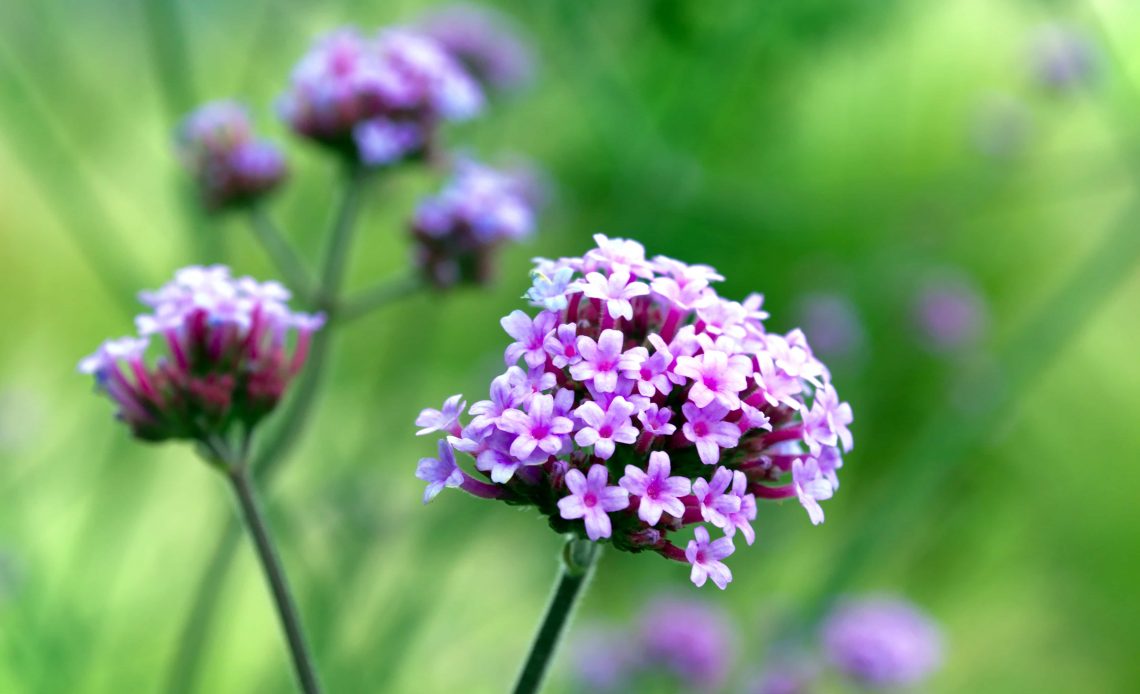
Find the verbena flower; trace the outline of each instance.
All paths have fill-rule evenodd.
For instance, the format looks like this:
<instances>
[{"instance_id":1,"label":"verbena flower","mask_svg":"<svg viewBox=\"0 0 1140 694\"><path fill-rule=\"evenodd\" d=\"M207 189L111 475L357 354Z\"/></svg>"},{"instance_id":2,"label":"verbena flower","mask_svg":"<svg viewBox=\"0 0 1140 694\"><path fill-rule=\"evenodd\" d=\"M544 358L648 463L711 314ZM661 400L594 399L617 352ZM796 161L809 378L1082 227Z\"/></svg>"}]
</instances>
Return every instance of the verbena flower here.
<instances>
[{"instance_id":1,"label":"verbena flower","mask_svg":"<svg viewBox=\"0 0 1140 694\"><path fill-rule=\"evenodd\" d=\"M907 601L890 597L873 597L840 604L826 620L822 633L824 651L829 662L840 671L865 686L884 687L914 685L925 679L940 665L942 656L942 640L937 626L932 620Z\"/></svg>"},{"instance_id":2,"label":"verbena flower","mask_svg":"<svg viewBox=\"0 0 1140 694\"><path fill-rule=\"evenodd\" d=\"M475 468L490 478L497 497L512 504L535 506L556 531L609 541L619 551L651 551L691 566L691 579L699 586L710 578L723 589L733 577L723 560L734 552L737 532L752 544L757 499L799 499L815 524L824 520L820 503L835 491L843 454L851 449L851 407L839 400L827 371L798 330L784 335L766 332L759 294L737 303L720 297L709 283L721 278L711 267L687 265L664 257L648 259L640 243L597 235L598 246L582 257L537 261L534 288L526 295L539 310L534 316L518 310L501 321L512 340L505 352L507 371L492 382L491 399L473 404L470 425L454 424L447 439L452 447L477 459Z\"/></svg>"},{"instance_id":3,"label":"verbena flower","mask_svg":"<svg viewBox=\"0 0 1140 694\"><path fill-rule=\"evenodd\" d=\"M469 4L459 4L434 9L417 23L417 28L424 34L433 39L458 60L489 90L512 91L530 84L533 74L533 58L531 49L521 39L518 31L507 17L490 8Z\"/></svg>"},{"instance_id":4,"label":"verbena flower","mask_svg":"<svg viewBox=\"0 0 1140 694\"><path fill-rule=\"evenodd\" d=\"M387 28L370 37L348 26L321 38L293 70L290 88L279 100L279 113L295 132L342 152L369 166L389 165L424 152L436 137L435 131L440 121L469 119L481 112L484 97L478 84L456 60L431 38L403 27Z\"/></svg>"},{"instance_id":5,"label":"verbena flower","mask_svg":"<svg viewBox=\"0 0 1140 694\"><path fill-rule=\"evenodd\" d=\"M216 437L224 439L237 428L247 432L276 407L290 381L306 361L311 335L323 325L323 316L292 312L286 304L291 294L278 282L258 282L249 277L233 278L228 267L217 265L208 267L193 266L177 271L173 280L156 291L140 293L140 300L152 310L136 317L138 336L109 340L79 364L80 371L95 376L97 387L116 403L118 415L138 438L146 440L184 439L203 441ZM149 363L145 355L152 345L162 355Z\"/></svg>"},{"instance_id":6,"label":"verbena flower","mask_svg":"<svg viewBox=\"0 0 1140 694\"><path fill-rule=\"evenodd\" d=\"M462 283L486 283L493 273L491 262L495 249L505 242L516 241L531 235L534 230L536 211L534 201L528 196L525 182L516 174L500 171L465 159L459 161L452 178L437 195L426 198L419 205L412 222L416 262L428 280L437 286L446 287ZM541 343L536 349L542 354ZM542 355L539 365L546 360Z\"/></svg>"},{"instance_id":7,"label":"verbena flower","mask_svg":"<svg viewBox=\"0 0 1140 694\"><path fill-rule=\"evenodd\" d=\"M274 190L287 176L287 165L281 152L273 143L255 138L248 112L242 105L232 101L216 101L204 105L185 117L178 131L177 144L182 161L194 178L203 203L208 209L217 210L249 203Z\"/></svg>"}]
</instances>

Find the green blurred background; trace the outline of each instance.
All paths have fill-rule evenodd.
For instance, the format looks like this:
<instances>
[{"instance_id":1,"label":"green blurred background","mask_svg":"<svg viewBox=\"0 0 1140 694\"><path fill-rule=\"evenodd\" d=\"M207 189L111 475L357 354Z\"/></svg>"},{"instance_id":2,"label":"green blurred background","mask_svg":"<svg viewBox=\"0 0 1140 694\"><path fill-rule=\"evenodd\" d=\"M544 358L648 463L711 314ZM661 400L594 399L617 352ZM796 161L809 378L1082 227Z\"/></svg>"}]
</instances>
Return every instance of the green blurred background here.
<instances>
[{"instance_id":1,"label":"green blurred background","mask_svg":"<svg viewBox=\"0 0 1140 694\"><path fill-rule=\"evenodd\" d=\"M928 689L939 692L1127 692L1140 690L1140 602L1134 598L1140 552L1140 418L1138 151L1140 5L1109 1L902 0L521 0L501 3L535 47L539 72L532 90L498 102L480 121L448 130L448 142L486 158L525 154L547 170L556 192L535 239L504 254L495 287L406 300L345 328L338 339L320 407L267 503L329 691L498 692L509 687L544 605L561 542L536 515L448 492L424 508L413 467L435 444L413 436L415 414L456 391L478 400L502 365L499 317L520 306L531 255L581 254L595 231L637 238L652 252L715 265L726 277L725 296L765 293L774 330L796 326L813 294L844 296L862 326L856 348L829 360L840 394L854 405L856 446L820 528L796 504L761 505L757 544L731 558L736 580L724 594L706 586L699 596L730 612L741 631L741 674L763 670L767 645L799 633L827 595L868 590L901 591L929 609L947 629L947 664ZM129 333L133 291L160 285L177 267L209 257L261 278L274 273L239 216L210 220L196 214L169 142L179 113L198 100L235 96L251 104L265 133L287 144L295 177L272 208L304 254L314 257L338 193L333 162L288 135L271 110L292 65L316 35L347 22L367 28L415 19L430 3L27 0L0 4L0 532L0 692L161 692L197 580L233 507L224 485L184 446L135 444L74 364L106 337ZM244 541L202 659L201 692L289 691L290 671L260 570ZM370 196L348 282L357 289L407 270L406 220L418 197L439 185L436 174L408 170L384 181ZM581 611L582 620L622 621L656 590L695 594L682 565L610 552ZM914 322L914 302L927 281L947 275L976 286L988 316L977 342L932 353ZM1030 45L1035 29L1049 21L1068 22L1097 46L1096 74L1068 90L1047 89L1034 80ZM573 691L562 659L550 691Z\"/></svg>"}]
</instances>

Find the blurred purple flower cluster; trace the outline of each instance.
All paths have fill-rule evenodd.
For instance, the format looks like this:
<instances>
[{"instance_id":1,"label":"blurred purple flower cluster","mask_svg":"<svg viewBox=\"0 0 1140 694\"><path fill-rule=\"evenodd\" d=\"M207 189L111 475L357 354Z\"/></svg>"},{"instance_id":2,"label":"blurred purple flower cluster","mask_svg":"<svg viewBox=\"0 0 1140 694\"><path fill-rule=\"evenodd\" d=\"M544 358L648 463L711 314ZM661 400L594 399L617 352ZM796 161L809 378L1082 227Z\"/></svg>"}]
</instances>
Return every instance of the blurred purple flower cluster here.
<instances>
[{"instance_id":1,"label":"blurred purple flower cluster","mask_svg":"<svg viewBox=\"0 0 1140 694\"><path fill-rule=\"evenodd\" d=\"M284 157L278 148L270 142L256 138L248 112L244 106L232 101L216 101L204 105L187 116L179 129L177 140L181 158L195 180L203 203L208 209L218 210L251 202L276 188L288 174Z\"/></svg>"},{"instance_id":2,"label":"blurred purple flower cluster","mask_svg":"<svg viewBox=\"0 0 1140 694\"><path fill-rule=\"evenodd\" d=\"M444 486L459 486L478 495L538 508L556 531L609 540L616 548L632 552L651 551L691 566L691 581L700 587L710 578L722 590L733 578L723 560L733 552L737 531L752 545L757 499L797 498L816 525L824 520L819 502L830 498L838 485L837 471L853 443L849 428L853 413L833 389L827 368L815 358L801 331L782 334L766 332L760 294L738 302L721 298L710 284L723 279L713 268L658 256L648 260L640 243L598 235L597 247L581 257L538 261L528 299L541 310L533 317L519 310L500 321L513 342L505 350L506 371L492 382L489 399L471 405L469 424L460 422L465 403L456 395L440 410L424 410L419 417L420 434L443 431L439 458L422 460L416 474L429 484L426 502ZM479 482L456 466L452 448L475 457L475 468L492 483ZM694 525L693 539L678 547L669 535ZM724 535L713 540L710 526Z\"/></svg>"},{"instance_id":3,"label":"blurred purple flower cluster","mask_svg":"<svg viewBox=\"0 0 1140 694\"><path fill-rule=\"evenodd\" d=\"M390 27L370 37L351 27L338 30L320 39L294 69L289 90L281 97L278 108L283 119L299 134L348 153L369 166L389 165L420 153L431 146L439 121L468 119L478 114L484 106L483 90L458 61L433 39L409 29Z\"/></svg>"},{"instance_id":4,"label":"blurred purple flower cluster","mask_svg":"<svg viewBox=\"0 0 1140 694\"><path fill-rule=\"evenodd\" d=\"M926 678L942 663L942 640L938 627L924 614L907 601L892 597L873 597L839 604L824 624L822 639L826 660L840 672L865 686L879 688L914 685Z\"/></svg>"},{"instance_id":5,"label":"blurred purple flower cluster","mask_svg":"<svg viewBox=\"0 0 1140 694\"><path fill-rule=\"evenodd\" d=\"M204 441L212 437L224 437L234 426L248 431L275 407L288 383L305 362L312 333L323 325L323 316L292 312L286 304L291 294L277 282L258 282L249 277L233 278L225 266L191 266L177 272L173 281L154 292L143 292L139 299L152 310L136 317L137 336L109 340L79 364L80 371L94 375L98 388L112 399L120 417L137 437L144 440L185 439ZM161 342L165 354L150 366L144 356L153 339Z\"/></svg>"},{"instance_id":6,"label":"blurred purple flower cluster","mask_svg":"<svg viewBox=\"0 0 1140 694\"><path fill-rule=\"evenodd\" d=\"M412 222L416 262L430 281L437 286L446 287L461 283L485 283L489 277L491 253L501 242L521 240L534 232L536 202L530 194L530 185L524 174L497 170L465 159L457 163L453 177L438 194L422 200Z\"/></svg>"},{"instance_id":7,"label":"blurred purple flower cluster","mask_svg":"<svg viewBox=\"0 0 1140 694\"><path fill-rule=\"evenodd\" d=\"M682 685L685 691L714 692L722 690L733 671L739 638L734 627L722 612L701 601L671 597L657 597L644 607L637 623L632 629L598 628L584 630L572 645L575 679L593 691L634 691L640 678L664 679Z\"/></svg>"}]
</instances>

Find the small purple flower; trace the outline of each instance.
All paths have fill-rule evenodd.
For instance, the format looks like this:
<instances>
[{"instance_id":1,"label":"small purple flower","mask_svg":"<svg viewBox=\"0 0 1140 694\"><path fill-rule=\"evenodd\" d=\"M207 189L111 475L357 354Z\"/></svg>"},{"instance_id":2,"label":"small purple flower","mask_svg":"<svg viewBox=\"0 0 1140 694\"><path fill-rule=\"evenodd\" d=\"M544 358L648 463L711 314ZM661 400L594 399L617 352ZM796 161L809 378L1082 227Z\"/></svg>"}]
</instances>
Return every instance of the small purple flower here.
<instances>
[{"instance_id":1,"label":"small purple flower","mask_svg":"<svg viewBox=\"0 0 1140 694\"><path fill-rule=\"evenodd\" d=\"M753 545L755 538L755 532L751 525L751 521L755 520L757 512L755 496L747 492L748 482L746 475L738 470L733 473L733 483L730 495L737 497L740 501L738 511L730 511L725 514L727 522L723 527L728 537L733 537L736 531L740 530L744 536L748 545Z\"/></svg>"},{"instance_id":2,"label":"small purple flower","mask_svg":"<svg viewBox=\"0 0 1140 694\"><path fill-rule=\"evenodd\" d=\"M490 399L477 402L471 406L470 413L474 417L471 422L471 427L475 430L485 430L490 427L498 425L504 412L517 407L520 403L511 380L510 374L504 374L495 378L492 382L490 390Z\"/></svg>"},{"instance_id":3,"label":"small purple flower","mask_svg":"<svg viewBox=\"0 0 1140 694\"><path fill-rule=\"evenodd\" d=\"M673 363L673 356L668 347L659 335L651 334L648 339L656 350L651 356L645 347L636 347L626 352L619 363L619 367L624 377L635 382L637 390L642 396L651 397L657 392L668 396L674 385L670 368Z\"/></svg>"},{"instance_id":4,"label":"small purple flower","mask_svg":"<svg viewBox=\"0 0 1140 694\"><path fill-rule=\"evenodd\" d=\"M832 498L834 491L832 485L820 471L818 461L813 458L807 458L807 462L798 458L793 462L792 469L794 488L801 505L806 509L813 524L818 525L824 522L824 513L818 502Z\"/></svg>"},{"instance_id":5,"label":"small purple flower","mask_svg":"<svg viewBox=\"0 0 1140 694\"><path fill-rule=\"evenodd\" d=\"M560 267L550 275L538 270L532 271L532 286L525 295L532 305L553 311L560 311L566 308L568 303L566 295L572 283L574 269L570 267Z\"/></svg>"},{"instance_id":6,"label":"small purple flower","mask_svg":"<svg viewBox=\"0 0 1140 694\"><path fill-rule=\"evenodd\" d=\"M546 338L544 346L554 366L561 369L576 364L582 360L577 348L577 324L561 324L554 333Z\"/></svg>"},{"instance_id":7,"label":"small purple flower","mask_svg":"<svg viewBox=\"0 0 1140 694\"><path fill-rule=\"evenodd\" d=\"M676 426L670 423L674 412L668 408L660 408L656 405L652 404L638 414L638 419L641 423L645 432L655 436L670 436L676 432Z\"/></svg>"},{"instance_id":8,"label":"small purple flower","mask_svg":"<svg viewBox=\"0 0 1140 694\"><path fill-rule=\"evenodd\" d=\"M847 403L840 403L836 391L829 384L821 388L816 389L812 408L804 414L804 440L813 456L818 456L822 446L834 446L841 443L845 452L849 452L854 444L848 426L853 420L851 408Z\"/></svg>"},{"instance_id":9,"label":"small purple flower","mask_svg":"<svg viewBox=\"0 0 1140 694\"><path fill-rule=\"evenodd\" d=\"M582 447L594 446L594 455L603 460L607 460L613 455L616 443L635 443L639 431L632 425L631 416L635 410L634 405L619 395L613 399L604 411L596 402L586 402L574 412L584 425L575 436L575 442Z\"/></svg>"},{"instance_id":10,"label":"small purple flower","mask_svg":"<svg viewBox=\"0 0 1140 694\"><path fill-rule=\"evenodd\" d=\"M427 408L423 409L415 421L416 426L424 427L415 433L419 436L439 431L443 431L453 435L459 435L461 430L459 418L466 406L466 401L462 400L462 395L457 394L450 397L445 400L442 410Z\"/></svg>"},{"instance_id":11,"label":"small purple flower","mask_svg":"<svg viewBox=\"0 0 1140 694\"><path fill-rule=\"evenodd\" d=\"M692 379L693 383L689 393L689 400L698 407L707 407L714 399L730 411L740 406L739 393L747 387L747 373L751 372L751 365L744 357L730 357L722 351L710 350L697 357L682 356L677 358L677 364L674 370L677 374Z\"/></svg>"},{"instance_id":12,"label":"small purple flower","mask_svg":"<svg viewBox=\"0 0 1140 694\"><path fill-rule=\"evenodd\" d=\"M731 555L735 549L731 539L726 536L711 542L707 529L703 526L697 526L694 532L695 537L687 545L685 555L691 566L691 581L698 587L702 587L710 576L717 587L724 590L732 580L732 572L721 560Z\"/></svg>"},{"instance_id":13,"label":"small purple flower","mask_svg":"<svg viewBox=\"0 0 1140 694\"><path fill-rule=\"evenodd\" d=\"M734 448L738 443L740 438L739 426L723 420L730 411L718 402L711 402L708 407L700 408L690 402L681 407L686 420L682 428L684 437L696 445L701 461L707 465L715 465L720 459L720 449Z\"/></svg>"},{"instance_id":14,"label":"small purple flower","mask_svg":"<svg viewBox=\"0 0 1140 694\"><path fill-rule=\"evenodd\" d=\"M379 167L401 162L410 155L422 149L426 144L425 127L417 123L395 121L382 117L378 117L360 123L353 128L352 134L361 163L371 167Z\"/></svg>"},{"instance_id":15,"label":"small purple flower","mask_svg":"<svg viewBox=\"0 0 1140 694\"><path fill-rule=\"evenodd\" d=\"M632 281L628 271L623 270L614 273L607 278L600 273L596 272L589 273L581 286L582 293L587 297L603 301L610 317L614 319L623 318L630 320L633 314L631 299L649 294L649 287L644 282Z\"/></svg>"},{"instance_id":16,"label":"small purple flower","mask_svg":"<svg viewBox=\"0 0 1140 694\"><path fill-rule=\"evenodd\" d=\"M510 447L510 455L520 459L528 459L538 449L549 455L555 455L560 452L574 426L572 421L566 417L553 416L554 398L550 395L534 395L526 415L518 410L507 410L502 416L502 426L508 431L515 433L517 437Z\"/></svg>"},{"instance_id":17,"label":"small purple flower","mask_svg":"<svg viewBox=\"0 0 1140 694\"><path fill-rule=\"evenodd\" d=\"M547 336L554 328L556 321L554 314L547 312L540 313L532 320L524 311L517 310L500 320L503 329L517 341L507 347L504 354L504 360L508 366L516 364L520 358L524 358L529 367L536 368L541 367L547 359L544 343Z\"/></svg>"},{"instance_id":18,"label":"small purple flower","mask_svg":"<svg viewBox=\"0 0 1140 694\"><path fill-rule=\"evenodd\" d=\"M578 336L577 349L582 358L580 362L570 367L571 375L579 381L592 380L594 387L601 393L611 393L617 390L620 362L624 340L623 334L617 330L608 329L602 332L597 342L588 336Z\"/></svg>"},{"instance_id":19,"label":"small purple flower","mask_svg":"<svg viewBox=\"0 0 1140 694\"><path fill-rule=\"evenodd\" d=\"M729 487L733 482L733 472L726 468L720 466L715 472L710 482L702 478L697 479L692 485L692 492L699 503L702 516L704 520L719 528L726 529L733 524L729 517L733 514L740 514L742 498L728 491Z\"/></svg>"},{"instance_id":20,"label":"small purple flower","mask_svg":"<svg viewBox=\"0 0 1140 694\"><path fill-rule=\"evenodd\" d=\"M692 280L683 285L671 277L660 277L652 281L651 290L683 311L689 311L706 306L716 294L708 291L708 282L700 279Z\"/></svg>"},{"instance_id":21,"label":"small purple flower","mask_svg":"<svg viewBox=\"0 0 1140 694\"><path fill-rule=\"evenodd\" d=\"M643 471L635 466L629 465L625 467L625 474L619 481L619 485L632 495L640 497L638 515L640 519L651 526L656 526L664 512L679 518L684 514L685 507L680 498L691 493L691 483L688 478L670 475L671 466L668 454L661 451L656 451L650 454L647 470Z\"/></svg>"},{"instance_id":22,"label":"small purple flower","mask_svg":"<svg viewBox=\"0 0 1140 694\"><path fill-rule=\"evenodd\" d=\"M584 519L587 536L594 541L611 536L612 528L608 513L617 512L629 506L628 491L618 486L608 486L608 471L604 465L596 464L590 467L587 477L579 469L571 469L566 473L565 482L571 494L557 501L561 517L568 520Z\"/></svg>"},{"instance_id":23,"label":"small purple flower","mask_svg":"<svg viewBox=\"0 0 1140 694\"><path fill-rule=\"evenodd\" d=\"M843 673L865 686L880 688L918 685L938 668L942 659L942 640L938 628L930 618L901 598L876 597L842 603L828 617L822 629L822 641L828 660Z\"/></svg>"},{"instance_id":24,"label":"small purple flower","mask_svg":"<svg viewBox=\"0 0 1140 694\"><path fill-rule=\"evenodd\" d=\"M439 440L438 445L438 458L424 458L419 461L415 474L417 478L428 483L423 496L423 503L426 504L436 497L446 487L459 487L464 479L463 473L458 467L456 463L453 450L446 440Z\"/></svg>"}]
</instances>

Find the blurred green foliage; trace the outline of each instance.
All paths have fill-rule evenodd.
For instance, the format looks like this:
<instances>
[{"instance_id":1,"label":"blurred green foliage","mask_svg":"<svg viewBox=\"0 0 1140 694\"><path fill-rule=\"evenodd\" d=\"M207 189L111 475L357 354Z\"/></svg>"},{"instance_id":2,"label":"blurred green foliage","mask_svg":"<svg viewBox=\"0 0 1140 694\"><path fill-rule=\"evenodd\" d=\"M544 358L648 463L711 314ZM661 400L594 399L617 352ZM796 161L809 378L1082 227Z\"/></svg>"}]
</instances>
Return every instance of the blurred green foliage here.
<instances>
[{"instance_id":1,"label":"blurred green foliage","mask_svg":"<svg viewBox=\"0 0 1140 694\"><path fill-rule=\"evenodd\" d=\"M850 299L867 335L859 358L833 361L835 382L856 410L856 444L824 526L813 528L796 505L761 505L757 545L732 557L736 580L724 594L702 593L732 613L744 636L742 673L763 669L765 648L811 609L821 587L900 590L925 605L947 628L950 656L930 691L1014 692L1133 691L1140 682L1140 603L1133 598L1140 533L1138 508L1140 280L1135 268L1136 113L1140 107L1140 6L1122 2L1045 3L1013 0L887 1L522 0L501 3L533 40L541 63L534 90L498 104L479 122L449 131L449 141L487 158L522 153L547 169L558 193L535 241L505 253L496 287L444 296L417 296L350 326L341 334L317 416L270 499L269 507L329 691L503 691L510 683L541 613L561 542L533 515L448 492L424 509L412 470L434 444L412 436L415 413L457 391L477 399L502 364L498 318L520 304L530 255L580 254L596 231L638 238L653 252L717 266L727 278L722 294L766 293L773 329L793 328L804 295L830 291ZM161 686L200 571L232 510L225 487L185 447L136 445L72 365L105 337L130 331L131 295L194 260L223 260L259 278L274 274L239 217L214 220L195 214L170 146L173 116L185 100L238 96L252 105L266 133L288 143L295 176L273 208L303 254L314 257L337 194L333 162L288 136L271 109L291 66L315 35L346 22L368 27L411 20L429 3L58 1L0 5L0 321L0 671L0 692L152 692ZM244 545L206 650L201 692L285 691L291 682L286 655L258 567ZM409 171L386 180L368 204L348 284L360 288L403 270L408 260L404 223L417 198L438 184L435 174ZM924 280L947 271L972 279L988 302L988 332L975 349L932 355L916 333L912 303ZM1033 83L1026 46L1034 26L1058 18L1084 28L1103 43L1098 78L1063 94ZM620 621L656 590L690 591L684 566L610 552L583 607L583 616ZM550 690L568 692L564 663Z\"/></svg>"}]
</instances>

